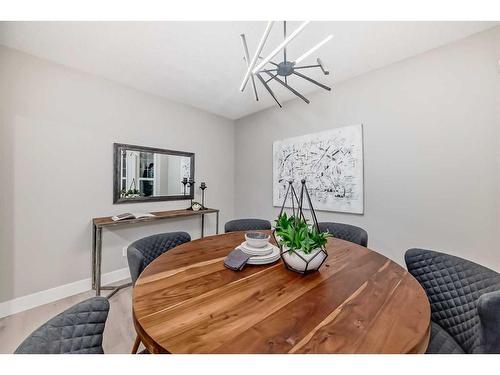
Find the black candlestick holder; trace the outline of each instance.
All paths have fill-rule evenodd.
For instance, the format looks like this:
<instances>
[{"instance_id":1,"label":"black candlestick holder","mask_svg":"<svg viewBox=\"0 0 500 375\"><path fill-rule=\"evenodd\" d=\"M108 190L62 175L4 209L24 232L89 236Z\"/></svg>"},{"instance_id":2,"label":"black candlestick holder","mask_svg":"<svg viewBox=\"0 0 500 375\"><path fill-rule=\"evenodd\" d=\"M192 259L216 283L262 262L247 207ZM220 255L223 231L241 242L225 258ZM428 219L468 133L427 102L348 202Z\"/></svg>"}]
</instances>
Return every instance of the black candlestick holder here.
<instances>
[{"instance_id":1,"label":"black candlestick holder","mask_svg":"<svg viewBox=\"0 0 500 375\"><path fill-rule=\"evenodd\" d=\"M187 184L190 190L190 206L186 209L191 210L192 210L193 200L193 198L191 194L191 189L195 186L195 182L192 178L188 180ZM193 192L194 194L194 189Z\"/></svg>"},{"instance_id":2,"label":"black candlestick holder","mask_svg":"<svg viewBox=\"0 0 500 375\"><path fill-rule=\"evenodd\" d=\"M206 209L205 204L205 190L207 187L205 182L201 182L200 187L200 188L202 191L202 209L204 210Z\"/></svg>"},{"instance_id":3,"label":"black candlestick holder","mask_svg":"<svg viewBox=\"0 0 500 375\"><path fill-rule=\"evenodd\" d=\"M181 182L183 185L183 194L185 197L186 193L186 186L188 182L188 179L185 177L184 177Z\"/></svg>"}]
</instances>

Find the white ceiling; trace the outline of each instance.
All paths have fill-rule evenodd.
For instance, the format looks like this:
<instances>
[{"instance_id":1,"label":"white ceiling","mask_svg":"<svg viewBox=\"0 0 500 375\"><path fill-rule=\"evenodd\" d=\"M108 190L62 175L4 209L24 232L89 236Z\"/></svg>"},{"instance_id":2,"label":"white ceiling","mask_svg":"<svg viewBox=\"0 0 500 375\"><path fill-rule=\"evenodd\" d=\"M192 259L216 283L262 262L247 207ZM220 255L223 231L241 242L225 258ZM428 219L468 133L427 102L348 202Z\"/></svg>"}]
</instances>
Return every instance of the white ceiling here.
<instances>
[{"instance_id":1,"label":"white ceiling","mask_svg":"<svg viewBox=\"0 0 500 375\"><path fill-rule=\"evenodd\" d=\"M130 86L143 91L206 110L231 119L237 119L276 104L258 82L258 89L261 100L255 103L250 84L243 94L238 89L246 69L240 37L245 32L251 56L267 22L170 22L0 22L0 43L10 47ZM288 47L288 58L297 57L331 33L335 37L302 64L314 63L319 56L332 73L328 76L323 76L319 70L314 69L307 72L311 77L334 87L336 83L401 60L497 25L495 22L312 22ZM284 38L282 24L276 22L263 52L264 56ZM315 85L294 76L288 82L304 95L319 90ZM272 87L281 102L294 98L292 94L273 81ZM290 21L287 28L289 33L300 23Z\"/></svg>"}]
</instances>

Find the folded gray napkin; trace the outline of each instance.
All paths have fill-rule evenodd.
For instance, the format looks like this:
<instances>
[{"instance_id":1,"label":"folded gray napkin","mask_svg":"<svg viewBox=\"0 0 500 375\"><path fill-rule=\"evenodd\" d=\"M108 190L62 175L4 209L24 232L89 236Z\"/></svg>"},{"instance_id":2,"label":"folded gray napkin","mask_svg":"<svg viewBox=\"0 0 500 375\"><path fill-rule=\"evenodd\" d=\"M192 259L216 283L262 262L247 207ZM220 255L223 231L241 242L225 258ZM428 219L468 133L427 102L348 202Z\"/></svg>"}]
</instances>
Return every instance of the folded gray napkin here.
<instances>
[{"instance_id":1,"label":"folded gray napkin","mask_svg":"<svg viewBox=\"0 0 500 375\"><path fill-rule=\"evenodd\" d=\"M252 256L245 253L241 250L237 248L230 253L228 255L225 259L224 262L225 267L226 267L234 271L241 271L245 266L249 258L253 257Z\"/></svg>"}]
</instances>

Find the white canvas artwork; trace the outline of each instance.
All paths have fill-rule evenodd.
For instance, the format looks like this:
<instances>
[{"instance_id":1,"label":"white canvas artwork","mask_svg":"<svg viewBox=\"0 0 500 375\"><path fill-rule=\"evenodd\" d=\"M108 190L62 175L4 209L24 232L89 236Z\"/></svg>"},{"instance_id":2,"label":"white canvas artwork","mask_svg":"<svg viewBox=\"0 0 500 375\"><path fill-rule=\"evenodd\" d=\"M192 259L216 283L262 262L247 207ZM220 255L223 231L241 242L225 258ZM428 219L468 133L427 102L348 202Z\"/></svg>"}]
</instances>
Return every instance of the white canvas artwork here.
<instances>
[{"instance_id":1,"label":"white canvas artwork","mask_svg":"<svg viewBox=\"0 0 500 375\"><path fill-rule=\"evenodd\" d=\"M363 171L363 140L362 125L354 125L273 142L273 206L281 206L287 190L289 180L293 180L294 187L299 195L301 185L301 181L304 177L315 210L334 211L362 214L364 210ZM287 199L286 207L291 207L291 200ZM303 208L308 208L306 203Z\"/></svg>"}]
</instances>

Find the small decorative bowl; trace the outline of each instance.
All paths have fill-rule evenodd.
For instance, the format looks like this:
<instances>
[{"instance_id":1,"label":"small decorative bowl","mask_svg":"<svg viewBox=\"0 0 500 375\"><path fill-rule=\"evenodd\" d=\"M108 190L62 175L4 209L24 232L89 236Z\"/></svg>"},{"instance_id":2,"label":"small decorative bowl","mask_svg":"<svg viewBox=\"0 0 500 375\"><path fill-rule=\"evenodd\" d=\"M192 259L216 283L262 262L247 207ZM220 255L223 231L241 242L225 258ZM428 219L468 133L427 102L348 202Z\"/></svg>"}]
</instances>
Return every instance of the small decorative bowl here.
<instances>
[{"instance_id":1,"label":"small decorative bowl","mask_svg":"<svg viewBox=\"0 0 500 375\"><path fill-rule=\"evenodd\" d=\"M252 231L245 233L245 236L246 242L248 246L257 248L261 248L267 245L269 241L270 237L269 235L264 233Z\"/></svg>"}]
</instances>

